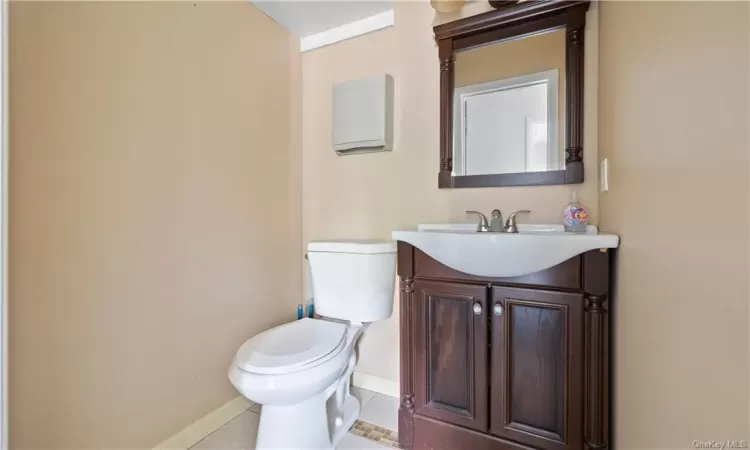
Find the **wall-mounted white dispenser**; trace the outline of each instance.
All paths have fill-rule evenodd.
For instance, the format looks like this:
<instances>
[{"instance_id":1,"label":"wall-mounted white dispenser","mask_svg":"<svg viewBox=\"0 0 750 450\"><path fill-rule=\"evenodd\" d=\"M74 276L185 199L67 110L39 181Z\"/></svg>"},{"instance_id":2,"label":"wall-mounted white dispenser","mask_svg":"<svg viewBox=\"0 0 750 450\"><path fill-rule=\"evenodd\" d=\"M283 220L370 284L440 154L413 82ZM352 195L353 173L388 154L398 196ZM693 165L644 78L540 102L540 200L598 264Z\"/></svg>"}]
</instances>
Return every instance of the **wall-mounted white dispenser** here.
<instances>
[{"instance_id":1,"label":"wall-mounted white dispenser","mask_svg":"<svg viewBox=\"0 0 750 450\"><path fill-rule=\"evenodd\" d=\"M392 150L393 134L393 78L387 74L383 74L337 84L333 86L333 148L339 155L343 155Z\"/></svg>"}]
</instances>

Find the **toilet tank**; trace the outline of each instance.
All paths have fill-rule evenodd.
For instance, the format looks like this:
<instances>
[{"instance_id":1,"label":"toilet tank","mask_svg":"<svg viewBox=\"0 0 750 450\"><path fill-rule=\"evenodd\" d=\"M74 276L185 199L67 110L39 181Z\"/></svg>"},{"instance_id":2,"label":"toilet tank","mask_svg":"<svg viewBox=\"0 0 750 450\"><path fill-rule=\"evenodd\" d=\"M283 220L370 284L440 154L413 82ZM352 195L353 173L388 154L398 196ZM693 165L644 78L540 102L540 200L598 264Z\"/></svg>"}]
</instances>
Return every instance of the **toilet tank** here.
<instances>
[{"instance_id":1,"label":"toilet tank","mask_svg":"<svg viewBox=\"0 0 750 450\"><path fill-rule=\"evenodd\" d=\"M357 322L374 322L388 318L392 314L396 272L397 251L396 242L373 240L330 240L309 242L307 252L310 267L312 288L316 312L325 317Z\"/></svg>"}]
</instances>

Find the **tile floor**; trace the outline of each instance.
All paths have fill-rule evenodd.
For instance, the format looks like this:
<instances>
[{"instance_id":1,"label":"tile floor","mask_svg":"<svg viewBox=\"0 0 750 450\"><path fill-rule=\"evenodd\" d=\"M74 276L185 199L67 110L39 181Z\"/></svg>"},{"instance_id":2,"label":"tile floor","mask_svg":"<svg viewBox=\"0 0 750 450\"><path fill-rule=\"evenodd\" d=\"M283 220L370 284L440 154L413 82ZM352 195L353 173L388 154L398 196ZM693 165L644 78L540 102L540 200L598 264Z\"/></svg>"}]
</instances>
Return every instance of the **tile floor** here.
<instances>
[{"instance_id":1,"label":"tile floor","mask_svg":"<svg viewBox=\"0 0 750 450\"><path fill-rule=\"evenodd\" d=\"M239 450L254 449L260 410L260 405L254 405L193 446L193 450ZM398 399L358 388L352 387L352 394L359 399L362 407L359 419L377 426L391 430L397 431ZM392 448L356 435L349 432L337 446L336 450L353 450L368 449L383 450Z\"/></svg>"}]
</instances>

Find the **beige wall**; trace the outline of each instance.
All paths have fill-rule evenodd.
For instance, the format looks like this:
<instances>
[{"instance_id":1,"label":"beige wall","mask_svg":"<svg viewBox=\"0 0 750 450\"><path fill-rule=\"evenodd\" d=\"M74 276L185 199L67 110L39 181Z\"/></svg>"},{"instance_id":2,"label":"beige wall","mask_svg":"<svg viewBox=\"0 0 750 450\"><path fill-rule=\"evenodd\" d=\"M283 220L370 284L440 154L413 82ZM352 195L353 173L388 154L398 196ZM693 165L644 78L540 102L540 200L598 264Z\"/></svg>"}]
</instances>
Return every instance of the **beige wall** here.
<instances>
[{"instance_id":1,"label":"beige wall","mask_svg":"<svg viewBox=\"0 0 750 450\"><path fill-rule=\"evenodd\" d=\"M748 104L750 9L747 2L604 2L600 10L600 156L610 159L610 191L599 195L600 226L621 235L615 300L615 430L618 449L692 448L692 440L748 439L748 297L748 148Z\"/></svg>"},{"instance_id":2,"label":"beige wall","mask_svg":"<svg viewBox=\"0 0 750 450\"><path fill-rule=\"evenodd\" d=\"M239 345L251 335L293 317L300 295L299 158L289 156L298 137L299 62L298 41L248 3L124 2L12 2L10 11L10 436L12 448L148 448L237 395L226 379L226 369Z\"/></svg>"},{"instance_id":3,"label":"beige wall","mask_svg":"<svg viewBox=\"0 0 750 450\"><path fill-rule=\"evenodd\" d=\"M437 186L439 151L439 63L432 31L436 16L428 2L395 2L395 27L315 50L303 54L303 240L354 237L390 238L391 230L413 227L420 223L469 220L463 211L473 209L489 212L498 207L505 213L529 208L534 212L523 220L538 222L559 222L562 210L573 190L577 190L591 210L592 223L596 223L596 164L586 165L586 183L582 185L508 188L439 190ZM393 152L339 157L331 148L331 90L334 83L385 72L393 75L395 80L395 143ZM398 303L390 320L374 324L365 334L360 349L358 371L392 380L398 380ZM596 10L591 15L587 41L586 73L587 79L585 152L587 160L596 161Z\"/></svg>"}]
</instances>

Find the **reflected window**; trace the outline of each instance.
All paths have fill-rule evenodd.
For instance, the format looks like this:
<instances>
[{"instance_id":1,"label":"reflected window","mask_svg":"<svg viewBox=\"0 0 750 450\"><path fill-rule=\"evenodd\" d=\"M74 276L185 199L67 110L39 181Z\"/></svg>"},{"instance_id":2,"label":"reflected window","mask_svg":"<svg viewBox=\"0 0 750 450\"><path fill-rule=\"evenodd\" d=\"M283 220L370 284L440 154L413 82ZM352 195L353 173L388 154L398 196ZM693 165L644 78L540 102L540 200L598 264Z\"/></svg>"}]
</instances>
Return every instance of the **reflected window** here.
<instances>
[{"instance_id":1,"label":"reflected window","mask_svg":"<svg viewBox=\"0 0 750 450\"><path fill-rule=\"evenodd\" d=\"M556 69L487 83L471 85L456 89L454 99L454 150L453 175L476 175L502 173L534 172L560 169L561 161L558 134L558 71Z\"/></svg>"}]
</instances>

